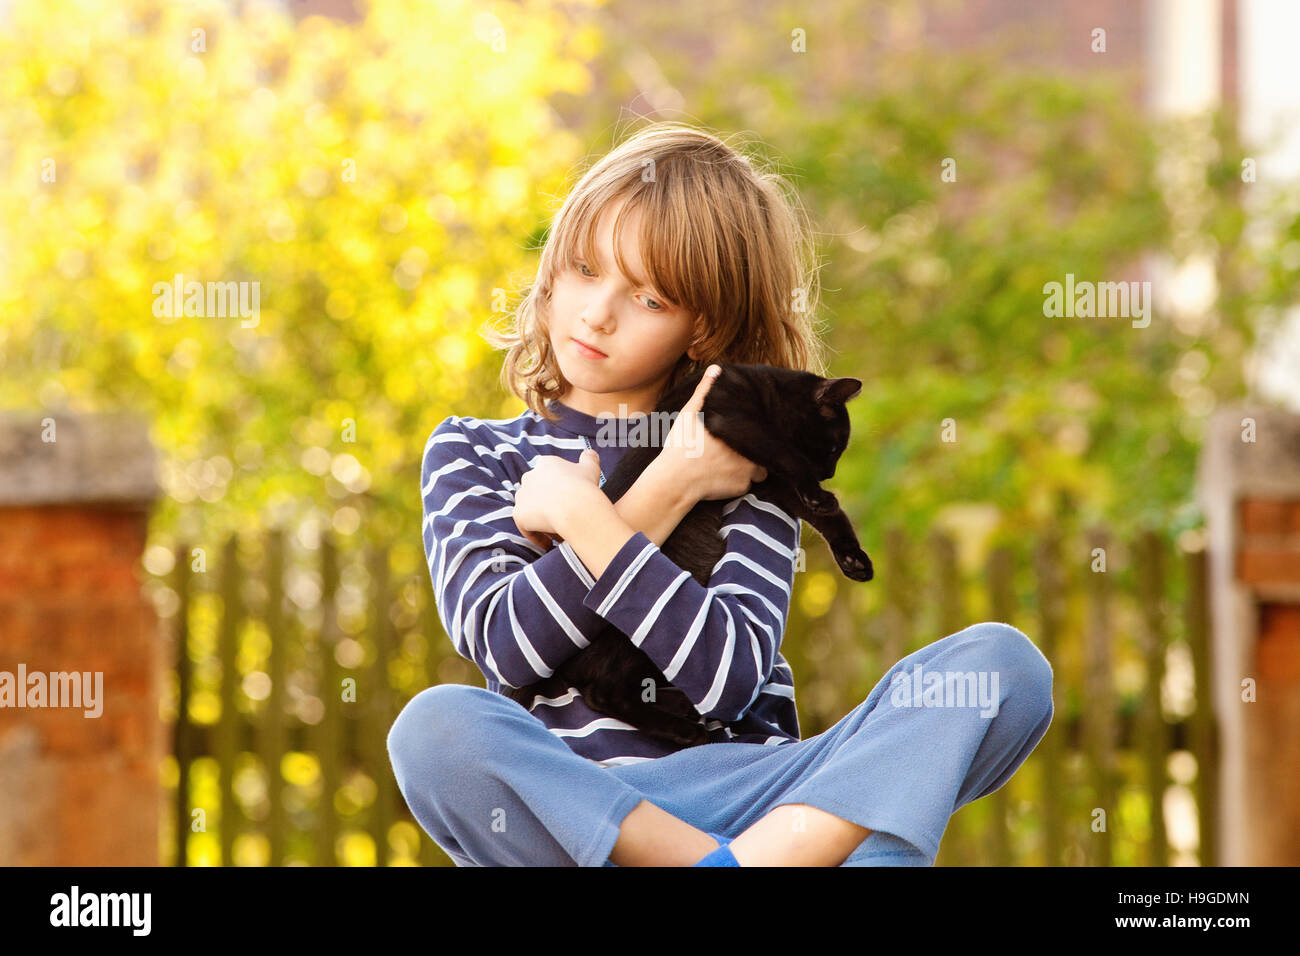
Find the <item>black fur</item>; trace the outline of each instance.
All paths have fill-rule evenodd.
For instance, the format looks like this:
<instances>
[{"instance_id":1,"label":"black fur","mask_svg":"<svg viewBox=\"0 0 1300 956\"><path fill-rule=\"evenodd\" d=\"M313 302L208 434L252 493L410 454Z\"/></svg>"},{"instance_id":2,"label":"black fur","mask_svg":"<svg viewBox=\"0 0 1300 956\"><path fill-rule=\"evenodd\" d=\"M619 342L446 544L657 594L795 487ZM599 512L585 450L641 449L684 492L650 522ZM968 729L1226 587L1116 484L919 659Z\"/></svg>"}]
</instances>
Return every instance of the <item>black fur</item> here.
<instances>
[{"instance_id":1,"label":"black fur","mask_svg":"<svg viewBox=\"0 0 1300 956\"><path fill-rule=\"evenodd\" d=\"M813 526L826 540L844 575L865 582L873 577L872 564L835 496L819 486L832 476L849 439L850 419L844 404L860 392L862 382L853 378L823 378L809 372L759 365L718 363L723 370L704 398L703 423L706 430L745 457L768 470L766 479L751 485L749 492ZM536 695L557 696L577 687L590 708L633 724L650 737L688 747L708 742L701 716L684 693L667 682L659 668L617 628L610 625L587 646L565 661L552 676L522 688L503 687L505 694L528 708ZM704 587L727 548L719 533L726 499L699 501L659 549ZM617 501L657 456L668 427L647 429L649 444L629 449L602 487L611 501ZM679 412L695 391L703 370L679 382L658 402L656 413ZM642 695L652 685L655 689L647 702Z\"/></svg>"}]
</instances>

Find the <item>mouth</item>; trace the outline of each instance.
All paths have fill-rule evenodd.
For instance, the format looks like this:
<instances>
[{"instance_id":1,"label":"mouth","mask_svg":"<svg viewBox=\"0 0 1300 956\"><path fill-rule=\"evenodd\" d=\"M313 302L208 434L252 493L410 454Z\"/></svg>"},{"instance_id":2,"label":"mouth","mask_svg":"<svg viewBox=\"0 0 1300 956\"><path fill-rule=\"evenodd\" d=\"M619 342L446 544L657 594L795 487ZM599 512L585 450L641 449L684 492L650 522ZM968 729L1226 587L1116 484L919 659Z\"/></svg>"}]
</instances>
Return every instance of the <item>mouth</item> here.
<instances>
[{"instance_id":1,"label":"mouth","mask_svg":"<svg viewBox=\"0 0 1300 956\"><path fill-rule=\"evenodd\" d=\"M591 358L607 358L607 354L600 351L576 338L573 338L578 353L584 357Z\"/></svg>"}]
</instances>

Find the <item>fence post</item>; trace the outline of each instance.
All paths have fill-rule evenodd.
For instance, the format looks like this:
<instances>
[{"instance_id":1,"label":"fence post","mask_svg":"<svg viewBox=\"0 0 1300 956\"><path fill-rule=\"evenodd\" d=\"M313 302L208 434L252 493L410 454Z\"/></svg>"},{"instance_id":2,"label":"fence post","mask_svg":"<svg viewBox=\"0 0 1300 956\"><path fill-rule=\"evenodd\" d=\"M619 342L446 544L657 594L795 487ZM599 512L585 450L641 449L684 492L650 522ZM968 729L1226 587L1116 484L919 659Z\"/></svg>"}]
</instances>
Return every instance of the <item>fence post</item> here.
<instances>
[{"instance_id":1,"label":"fence post","mask_svg":"<svg viewBox=\"0 0 1300 956\"><path fill-rule=\"evenodd\" d=\"M0 707L0 866L157 866L159 853L158 820L163 798L158 771L166 740L157 709L164 665L162 633L155 610L142 593L140 567L149 509L156 496L155 455L145 423L128 417L50 411L0 414L0 673L4 673L12 706Z\"/></svg>"}]
</instances>

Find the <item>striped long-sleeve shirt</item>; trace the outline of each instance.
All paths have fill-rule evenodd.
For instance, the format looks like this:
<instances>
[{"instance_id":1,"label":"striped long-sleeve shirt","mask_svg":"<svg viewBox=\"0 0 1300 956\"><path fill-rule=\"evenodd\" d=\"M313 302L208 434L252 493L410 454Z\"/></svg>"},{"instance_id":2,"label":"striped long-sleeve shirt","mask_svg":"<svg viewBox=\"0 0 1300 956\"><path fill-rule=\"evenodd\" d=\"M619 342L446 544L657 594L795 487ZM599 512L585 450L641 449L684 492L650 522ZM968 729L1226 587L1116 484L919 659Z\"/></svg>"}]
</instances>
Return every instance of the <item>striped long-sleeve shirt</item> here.
<instances>
[{"instance_id":1,"label":"striped long-sleeve shirt","mask_svg":"<svg viewBox=\"0 0 1300 956\"><path fill-rule=\"evenodd\" d=\"M546 677L612 623L642 649L699 710L712 743L738 742L777 745L800 740L791 669L780 653L802 531L798 519L750 492L725 504L721 530L727 548L704 587L638 530L621 548L601 575L594 578L567 541L542 552L519 532L512 515L515 490L539 455L557 455L575 463L587 446L597 451L604 475L610 475L628 447L599 440L617 420L597 418L558 402L550 403L560 419L554 423L529 410L514 419L486 420L452 415L437 426L426 444L422 464L423 540L440 620L458 653L481 669L489 690L524 686ZM527 709L575 752L604 766L642 761L671 753L679 747L647 737L630 724L591 710L574 687L553 699L538 695Z\"/></svg>"}]
</instances>

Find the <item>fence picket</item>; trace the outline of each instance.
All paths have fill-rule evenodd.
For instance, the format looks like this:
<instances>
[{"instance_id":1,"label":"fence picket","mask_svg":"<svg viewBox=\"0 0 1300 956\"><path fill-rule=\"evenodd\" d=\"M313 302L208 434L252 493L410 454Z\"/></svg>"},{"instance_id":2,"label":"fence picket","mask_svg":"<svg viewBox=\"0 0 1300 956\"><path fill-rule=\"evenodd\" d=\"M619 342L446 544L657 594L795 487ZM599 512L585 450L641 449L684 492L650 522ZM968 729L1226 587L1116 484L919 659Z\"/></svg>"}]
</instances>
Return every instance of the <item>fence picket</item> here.
<instances>
[{"instance_id":1,"label":"fence picket","mask_svg":"<svg viewBox=\"0 0 1300 956\"><path fill-rule=\"evenodd\" d=\"M283 796L284 782L281 765L286 746L285 683L288 636L284 611L284 533L274 529L267 535L265 548L267 595L264 621L270 644L268 666L270 682L270 691L260 723L261 734L259 744L266 781L269 810L267 825L270 865L279 866L285 863L286 828Z\"/></svg>"},{"instance_id":2,"label":"fence picket","mask_svg":"<svg viewBox=\"0 0 1300 956\"><path fill-rule=\"evenodd\" d=\"M961 576L958 564L956 544L950 535L936 529L931 532L928 539L931 558L935 570L932 579L936 586L929 591L936 601L936 639L954 634L966 626ZM985 864L979 850L973 815L964 808L953 815L949 829L951 837L942 841L936 865L976 866Z\"/></svg>"},{"instance_id":3,"label":"fence picket","mask_svg":"<svg viewBox=\"0 0 1300 956\"><path fill-rule=\"evenodd\" d=\"M426 644L425 671L427 686L433 686L442 682L438 673L438 664L441 659L440 652L447 640L435 604L431 601L426 601L420 612L420 628ZM421 828L420 836L419 860L423 866L449 866L454 865L449 857ZM422 587L429 587L428 575L424 574L419 580Z\"/></svg>"},{"instance_id":4,"label":"fence picket","mask_svg":"<svg viewBox=\"0 0 1300 956\"><path fill-rule=\"evenodd\" d=\"M1089 552L1085 566L1087 570L1086 641L1087 665L1085 679L1085 698L1090 705L1085 709L1086 748L1091 764L1096 802L1089 814L1088 824L1091 832L1093 810L1100 809L1104 812L1105 832L1088 841L1090 865L1110 867L1113 860L1111 835L1118 824L1118 815L1115 800L1116 789L1112 781L1114 720L1110 651L1112 638L1109 603L1110 595L1109 576L1113 559L1108 547L1109 540L1105 529L1093 528L1089 534ZM1093 567L1102 557L1105 561L1105 571ZM1098 548L1103 553L1095 558Z\"/></svg>"},{"instance_id":5,"label":"fence picket","mask_svg":"<svg viewBox=\"0 0 1300 956\"><path fill-rule=\"evenodd\" d=\"M896 526L890 526L884 533L885 570L879 575L884 590L885 604L881 614L881 622L883 666L882 671L890 667L906 653L904 649L910 644L915 610L910 599L908 579L908 564L904 531Z\"/></svg>"},{"instance_id":6,"label":"fence picket","mask_svg":"<svg viewBox=\"0 0 1300 956\"><path fill-rule=\"evenodd\" d=\"M219 828L222 866L233 866L233 846L240 827L233 786L239 721L235 701L237 680L236 658L238 630L242 614L240 598L240 570L238 562L237 535L231 534L222 549L220 583L222 609L218 652L221 666L220 689L220 713L215 742L215 753L219 770L220 814Z\"/></svg>"},{"instance_id":7,"label":"fence picket","mask_svg":"<svg viewBox=\"0 0 1300 956\"><path fill-rule=\"evenodd\" d=\"M390 603L388 553L386 549L374 548L370 555L371 598L370 611L371 635L375 651L364 712L368 719L363 723L367 730L361 742L361 751L368 756L365 769L375 782L375 798L371 816L371 835L376 847L376 865L383 866L388 864L390 829L394 818L395 782L387 755L385 743L387 730L393 720L390 711L391 697L388 664L393 654L393 629L388 611Z\"/></svg>"},{"instance_id":8,"label":"fence picket","mask_svg":"<svg viewBox=\"0 0 1300 956\"><path fill-rule=\"evenodd\" d=\"M1042 805L1044 860L1047 866L1063 865L1064 859L1064 809L1063 756L1066 742L1061 675L1057 653L1064 620L1064 597L1059 560L1060 542L1055 533L1048 533L1038 544L1034 555L1038 588L1038 634L1040 650L1053 666L1053 720L1038 749L1042 770Z\"/></svg>"},{"instance_id":9,"label":"fence picket","mask_svg":"<svg viewBox=\"0 0 1300 956\"><path fill-rule=\"evenodd\" d=\"M321 776L321 784L317 815L317 865L338 866L337 843L339 830L335 804L341 773L341 707L342 673L336 656L340 635L338 619L337 594L339 579L338 555L332 535L327 532L321 535L320 552L322 587L321 603L323 612L319 637L318 656L320 667L320 684L318 690L323 708L322 718L317 728L317 751Z\"/></svg>"},{"instance_id":10,"label":"fence picket","mask_svg":"<svg viewBox=\"0 0 1300 956\"><path fill-rule=\"evenodd\" d=\"M192 689L192 666L189 643L190 631L189 622L192 577L190 547L182 542L175 551L173 584L178 598L178 606L174 620L176 629L175 654L178 694L175 723L173 727L173 752L177 768L177 789L174 800L175 816L174 840L175 844L174 866L188 866L188 838L191 826L190 789L190 773L194 755L194 745L189 718L189 707Z\"/></svg>"},{"instance_id":11,"label":"fence picket","mask_svg":"<svg viewBox=\"0 0 1300 956\"><path fill-rule=\"evenodd\" d=\"M1163 803L1167 778L1166 763L1170 743L1161 705L1161 687L1164 676L1164 657L1167 645L1164 599L1165 588L1162 541L1150 530L1143 533L1135 550L1138 558L1136 589L1143 622L1142 647L1146 672L1146 691L1143 697L1140 717L1142 754L1146 789L1149 801L1151 835L1148 847L1147 865L1162 867L1169 865Z\"/></svg>"},{"instance_id":12,"label":"fence picket","mask_svg":"<svg viewBox=\"0 0 1300 956\"><path fill-rule=\"evenodd\" d=\"M1193 663L1195 686L1195 710L1192 715L1192 743L1197 766L1199 841L1199 860L1202 867L1218 866L1218 859L1219 761L1217 726L1210 676L1213 665L1209 636L1209 615L1207 582L1208 554L1202 549L1186 553L1187 588L1184 611L1186 631Z\"/></svg>"},{"instance_id":13,"label":"fence picket","mask_svg":"<svg viewBox=\"0 0 1300 956\"><path fill-rule=\"evenodd\" d=\"M990 620L1014 625L1015 614L1013 590L1013 556L1009 547L1001 544L992 550L989 567ZM1010 832L1011 818L1010 799L1007 786L1003 786L988 796L993 816L993 825L989 828L990 844L989 864L997 866L1005 866L1011 864Z\"/></svg>"}]
</instances>

